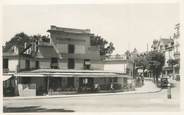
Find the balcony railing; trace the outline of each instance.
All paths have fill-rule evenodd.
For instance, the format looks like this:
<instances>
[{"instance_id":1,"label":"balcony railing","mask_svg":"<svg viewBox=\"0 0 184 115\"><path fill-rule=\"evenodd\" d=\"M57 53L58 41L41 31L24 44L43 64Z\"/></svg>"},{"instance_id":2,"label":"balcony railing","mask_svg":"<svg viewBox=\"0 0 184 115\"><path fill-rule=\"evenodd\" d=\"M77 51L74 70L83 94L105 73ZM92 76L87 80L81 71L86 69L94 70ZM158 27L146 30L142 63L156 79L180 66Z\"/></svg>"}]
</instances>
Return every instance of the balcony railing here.
<instances>
[{"instance_id":1,"label":"balcony railing","mask_svg":"<svg viewBox=\"0 0 184 115\"><path fill-rule=\"evenodd\" d=\"M174 52L174 57L177 59L181 58L180 57L180 52L178 51L176 52Z\"/></svg>"},{"instance_id":2,"label":"balcony railing","mask_svg":"<svg viewBox=\"0 0 184 115\"><path fill-rule=\"evenodd\" d=\"M127 59L126 55L112 55L105 58L106 61L117 60L127 60Z\"/></svg>"},{"instance_id":3,"label":"balcony railing","mask_svg":"<svg viewBox=\"0 0 184 115\"><path fill-rule=\"evenodd\" d=\"M58 63L51 63L50 66L52 69L58 69L59 68Z\"/></svg>"},{"instance_id":4,"label":"balcony railing","mask_svg":"<svg viewBox=\"0 0 184 115\"><path fill-rule=\"evenodd\" d=\"M180 53L181 52L178 51L174 52L174 55L180 55Z\"/></svg>"}]
</instances>

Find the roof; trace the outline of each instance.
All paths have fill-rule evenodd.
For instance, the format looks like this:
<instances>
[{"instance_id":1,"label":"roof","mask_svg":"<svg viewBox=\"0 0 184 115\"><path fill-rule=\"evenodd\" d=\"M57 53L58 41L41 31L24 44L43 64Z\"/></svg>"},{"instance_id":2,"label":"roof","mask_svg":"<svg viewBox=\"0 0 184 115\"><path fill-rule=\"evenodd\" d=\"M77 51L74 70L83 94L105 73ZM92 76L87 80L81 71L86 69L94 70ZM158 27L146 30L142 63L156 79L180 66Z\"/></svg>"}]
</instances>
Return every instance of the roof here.
<instances>
[{"instance_id":1,"label":"roof","mask_svg":"<svg viewBox=\"0 0 184 115\"><path fill-rule=\"evenodd\" d=\"M3 81L5 81L13 77L12 75L3 75Z\"/></svg>"},{"instance_id":2,"label":"roof","mask_svg":"<svg viewBox=\"0 0 184 115\"><path fill-rule=\"evenodd\" d=\"M172 39L162 38L161 37L160 42L162 42L164 44L168 44L172 42L173 40Z\"/></svg>"},{"instance_id":3,"label":"roof","mask_svg":"<svg viewBox=\"0 0 184 115\"><path fill-rule=\"evenodd\" d=\"M59 27L52 25L50 29L49 28L48 32L55 31L59 31L71 33L82 34L90 34L90 29L79 29L69 28Z\"/></svg>"},{"instance_id":4,"label":"roof","mask_svg":"<svg viewBox=\"0 0 184 115\"><path fill-rule=\"evenodd\" d=\"M3 52L3 57L10 57L8 56L12 57L10 56L14 57L19 55L14 53L8 52Z\"/></svg>"},{"instance_id":5,"label":"roof","mask_svg":"<svg viewBox=\"0 0 184 115\"><path fill-rule=\"evenodd\" d=\"M37 69L39 70L35 70L27 72L23 72L15 74L15 76L22 77L123 77L130 78L132 77L121 72L110 71L96 70L68 70L52 69Z\"/></svg>"},{"instance_id":6,"label":"roof","mask_svg":"<svg viewBox=\"0 0 184 115\"><path fill-rule=\"evenodd\" d=\"M74 70L66 69L68 70L54 69L39 69L31 71L31 73L116 73L123 74L123 72L119 71L111 71L97 70Z\"/></svg>"},{"instance_id":7,"label":"roof","mask_svg":"<svg viewBox=\"0 0 184 115\"><path fill-rule=\"evenodd\" d=\"M38 46L39 52L39 53L38 57L45 58L59 57L59 56L53 46L49 45L41 45L43 46Z\"/></svg>"}]
</instances>

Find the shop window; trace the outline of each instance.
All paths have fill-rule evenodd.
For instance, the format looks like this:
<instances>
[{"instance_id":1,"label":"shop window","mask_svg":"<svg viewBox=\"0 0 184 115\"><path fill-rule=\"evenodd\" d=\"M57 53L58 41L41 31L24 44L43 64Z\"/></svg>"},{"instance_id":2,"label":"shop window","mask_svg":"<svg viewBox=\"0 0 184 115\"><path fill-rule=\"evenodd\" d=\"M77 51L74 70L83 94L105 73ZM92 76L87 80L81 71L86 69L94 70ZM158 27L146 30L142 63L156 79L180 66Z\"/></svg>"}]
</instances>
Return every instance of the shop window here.
<instances>
[{"instance_id":1,"label":"shop window","mask_svg":"<svg viewBox=\"0 0 184 115\"><path fill-rule=\"evenodd\" d=\"M118 82L118 78L116 77L114 77L110 79L110 82Z\"/></svg>"},{"instance_id":2,"label":"shop window","mask_svg":"<svg viewBox=\"0 0 184 115\"><path fill-rule=\"evenodd\" d=\"M23 84L27 84L31 83L31 78L29 77L24 77L26 78L21 78L21 83Z\"/></svg>"},{"instance_id":3,"label":"shop window","mask_svg":"<svg viewBox=\"0 0 184 115\"><path fill-rule=\"evenodd\" d=\"M114 77L113 80L114 82L118 82L118 78L116 77Z\"/></svg>"},{"instance_id":4,"label":"shop window","mask_svg":"<svg viewBox=\"0 0 184 115\"><path fill-rule=\"evenodd\" d=\"M74 88L74 77L68 77L67 80L67 87L70 88Z\"/></svg>"}]
</instances>

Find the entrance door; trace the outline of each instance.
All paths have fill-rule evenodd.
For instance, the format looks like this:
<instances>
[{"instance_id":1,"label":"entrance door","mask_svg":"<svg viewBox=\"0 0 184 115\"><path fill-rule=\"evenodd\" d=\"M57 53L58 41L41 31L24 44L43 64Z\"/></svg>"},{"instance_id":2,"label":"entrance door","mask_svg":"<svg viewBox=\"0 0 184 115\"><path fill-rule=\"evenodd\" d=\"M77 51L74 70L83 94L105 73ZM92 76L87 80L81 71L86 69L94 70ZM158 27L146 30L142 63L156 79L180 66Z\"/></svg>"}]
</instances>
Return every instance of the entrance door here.
<instances>
[{"instance_id":1,"label":"entrance door","mask_svg":"<svg viewBox=\"0 0 184 115\"><path fill-rule=\"evenodd\" d=\"M94 78L79 78L79 87L82 87L93 88L94 84Z\"/></svg>"},{"instance_id":2,"label":"entrance door","mask_svg":"<svg viewBox=\"0 0 184 115\"><path fill-rule=\"evenodd\" d=\"M67 80L67 87L70 88L74 88L74 77L68 77Z\"/></svg>"}]
</instances>

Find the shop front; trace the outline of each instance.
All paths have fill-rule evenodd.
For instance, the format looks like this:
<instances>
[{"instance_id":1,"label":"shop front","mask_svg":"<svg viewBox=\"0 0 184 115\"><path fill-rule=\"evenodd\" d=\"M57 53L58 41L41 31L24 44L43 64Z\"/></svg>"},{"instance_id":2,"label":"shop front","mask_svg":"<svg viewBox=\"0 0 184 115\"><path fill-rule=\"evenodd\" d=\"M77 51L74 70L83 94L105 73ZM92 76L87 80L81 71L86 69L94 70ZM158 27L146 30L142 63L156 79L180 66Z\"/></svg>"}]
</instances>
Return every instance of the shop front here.
<instances>
[{"instance_id":1,"label":"shop front","mask_svg":"<svg viewBox=\"0 0 184 115\"><path fill-rule=\"evenodd\" d=\"M37 72L39 71L34 72L24 73L20 73L14 74L15 78L17 78L17 85L18 93L19 96L34 96L55 95L70 94L85 93L92 93L104 91L103 92L114 90L120 90L124 88L127 83L127 79L129 76L121 74L121 73L114 72L98 71L56 71L49 70L51 71L43 72Z\"/></svg>"}]
</instances>

